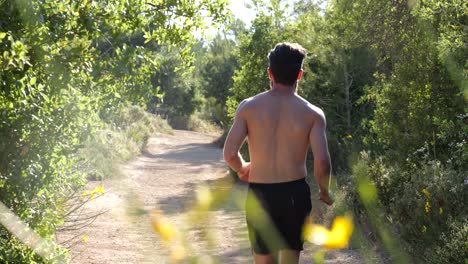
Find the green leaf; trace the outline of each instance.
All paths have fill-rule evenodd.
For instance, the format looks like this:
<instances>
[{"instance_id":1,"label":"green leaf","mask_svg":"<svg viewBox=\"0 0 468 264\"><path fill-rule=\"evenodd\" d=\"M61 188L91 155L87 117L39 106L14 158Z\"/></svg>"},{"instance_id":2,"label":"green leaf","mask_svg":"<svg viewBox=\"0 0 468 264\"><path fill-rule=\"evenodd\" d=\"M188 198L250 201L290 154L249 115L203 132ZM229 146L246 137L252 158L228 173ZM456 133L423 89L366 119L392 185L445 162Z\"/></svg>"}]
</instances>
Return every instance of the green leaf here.
<instances>
[{"instance_id":1,"label":"green leaf","mask_svg":"<svg viewBox=\"0 0 468 264\"><path fill-rule=\"evenodd\" d=\"M40 94L44 99L46 102L46 103L50 103L50 99L49 96L48 96L45 94L41 92L40 93Z\"/></svg>"}]
</instances>

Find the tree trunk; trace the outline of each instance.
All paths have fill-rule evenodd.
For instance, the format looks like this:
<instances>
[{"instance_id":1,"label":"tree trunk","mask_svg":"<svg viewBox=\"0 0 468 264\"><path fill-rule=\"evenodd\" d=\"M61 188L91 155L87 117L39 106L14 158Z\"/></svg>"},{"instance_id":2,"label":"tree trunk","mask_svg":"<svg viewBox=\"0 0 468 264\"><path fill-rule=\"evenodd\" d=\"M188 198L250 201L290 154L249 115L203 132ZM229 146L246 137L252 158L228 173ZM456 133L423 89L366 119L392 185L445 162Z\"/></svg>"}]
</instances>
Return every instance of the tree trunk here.
<instances>
[{"instance_id":1,"label":"tree trunk","mask_svg":"<svg viewBox=\"0 0 468 264\"><path fill-rule=\"evenodd\" d=\"M353 79L350 80L350 75L348 74L347 67L346 59L344 53L343 56L343 69L344 81L345 95L346 115L346 129L348 134L352 133L351 132L351 107L352 107L350 99L350 88L352 85Z\"/></svg>"}]
</instances>

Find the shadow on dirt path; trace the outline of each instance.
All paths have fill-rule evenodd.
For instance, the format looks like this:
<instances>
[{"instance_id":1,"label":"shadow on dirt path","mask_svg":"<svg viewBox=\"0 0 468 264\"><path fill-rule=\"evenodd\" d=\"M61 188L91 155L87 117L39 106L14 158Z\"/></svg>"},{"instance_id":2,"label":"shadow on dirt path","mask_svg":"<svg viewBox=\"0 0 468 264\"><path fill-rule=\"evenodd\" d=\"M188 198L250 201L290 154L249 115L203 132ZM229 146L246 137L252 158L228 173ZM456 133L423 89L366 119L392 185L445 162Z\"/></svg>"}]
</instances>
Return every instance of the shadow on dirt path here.
<instances>
[{"instance_id":1,"label":"shadow on dirt path","mask_svg":"<svg viewBox=\"0 0 468 264\"><path fill-rule=\"evenodd\" d=\"M86 236L86 241L80 241L69 250L73 259L71 263L171 263L167 257L168 251L151 228L149 212L158 209L171 222L183 232L189 256L214 256L221 263L233 264L252 263L253 259L249 246L244 213L239 204L239 197L245 196L246 184L232 184L232 180L222 159L222 150L211 144L217 136L193 132L176 130L173 135L157 134L149 140L147 150L134 160L122 166L122 177L96 182L89 182L87 188L91 189L101 184L106 191L105 195L88 204L85 210L91 212L109 211L95 220L95 222L83 229L58 234L58 241L65 241L75 236L79 238ZM186 225L196 199L196 191L199 186L206 186L224 194L226 199L217 202L216 206L209 211L205 221L201 224ZM351 250L342 250L328 252L325 263L362 263L357 253ZM313 248L307 245L300 263L312 263L311 254Z\"/></svg>"}]
</instances>

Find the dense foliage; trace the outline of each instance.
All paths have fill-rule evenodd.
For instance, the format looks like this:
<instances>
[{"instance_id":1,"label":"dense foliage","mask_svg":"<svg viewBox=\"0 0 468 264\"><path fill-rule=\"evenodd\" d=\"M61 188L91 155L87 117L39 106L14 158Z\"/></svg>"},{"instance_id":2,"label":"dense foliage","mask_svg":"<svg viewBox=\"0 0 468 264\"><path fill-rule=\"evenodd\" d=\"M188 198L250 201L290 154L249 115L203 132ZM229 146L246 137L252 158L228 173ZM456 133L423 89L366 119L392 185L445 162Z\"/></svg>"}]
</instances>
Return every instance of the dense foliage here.
<instances>
[{"instance_id":1,"label":"dense foliage","mask_svg":"<svg viewBox=\"0 0 468 264\"><path fill-rule=\"evenodd\" d=\"M102 121L113 122L113 114L121 112L122 107L129 103L145 106L163 96L160 87L152 84L152 76L162 68L161 47L171 47L179 58L179 69L188 68L192 62L189 44L195 41L194 32L202 29L207 16L216 24L226 19L226 3L222 1L69 1L39 1L0 1L0 200L31 227L42 237L51 239L57 227L63 223L63 217L67 209L63 205L64 195L82 187L86 174L78 165L80 149L95 138L103 128L107 127ZM42 258L24 246L5 229L0 227L0 263L24 263L43 262ZM124 127L130 137L141 137L130 130Z\"/></svg>"},{"instance_id":2,"label":"dense foliage","mask_svg":"<svg viewBox=\"0 0 468 264\"><path fill-rule=\"evenodd\" d=\"M299 85L298 93L324 110L327 116L329 144L335 171L338 175L338 184L348 190L349 200L358 217L382 218L378 221L370 221L376 230L383 224L390 226L402 243L384 243L396 262L411 261L394 252L404 251L414 258L412 261L424 263L463 263L466 258L466 244L461 237L466 237L466 225L467 209L463 206L468 194L465 176L468 164L466 139L468 134L466 107L467 73L467 4L463 1L408 1L404 0L384 1L329 1L327 9L323 10L312 1L303 0L295 2L294 11L289 17L281 1L256 2L257 16L248 33L240 38L239 51L240 68L234 73L234 83L227 103L231 119L239 102L269 88L266 72L268 51L279 41L300 42L310 53L304 67L305 73ZM360 195L355 187L362 178L369 178L376 189L381 210L369 214L361 204ZM350 176L352 164L357 163L361 169ZM357 154L365 150L365 161ZM385 233L376 231L378 236Z\"/></svg>"},{"instance_id":3,"label":"dense foliage","mask_svg":"<svg viewBox=\"0 0 468 264\"><path fill-rule=\"evenodd\" d=\"M423 263L462 263L466 259L467 211L465 204L468 194L466 179L468 152L466 141L468 130L466 102L468 98L467 39L468 4L461 0L394 0L388 1L330 0L325 9L314 1L252 0L252 7L258 14L247 29L240 20L227 21L226 1L115 1L49 1L0 0L0 201L9 207L41 236L50 239L64 219L63 193L81 188L86 177L103 178L109 169L102 166L115 158L123 160L142 149L149 134L158 125L138 107L126 107L130 103L166 117L176 126L191 128L203 118L227 129L240 101L271 88L266 72L268 51L279 41L300 42L308 51L304 75L299 85L298 94L323 109L327 117L329 146L339 186L347 192L346 198L360 222L373 224L372 231L396 262L413 261ZM40 262L44 260L18 241L5 228L0 228L0 262ZM195 41L208 16L215 23L229 25L230 29L221 31L210 40ZM363 179L368 182L377 195L362 194ZM369 196L380 209L369 210ZM396 241L388 242L387 232L393 232ZM112 146L132 142L120 151ZM57 254L67 254L63 249L57 249ZM115 154L106 157L102 152ZM82 161L87 156L95 159Z\"/></svg>"}]
</instances>

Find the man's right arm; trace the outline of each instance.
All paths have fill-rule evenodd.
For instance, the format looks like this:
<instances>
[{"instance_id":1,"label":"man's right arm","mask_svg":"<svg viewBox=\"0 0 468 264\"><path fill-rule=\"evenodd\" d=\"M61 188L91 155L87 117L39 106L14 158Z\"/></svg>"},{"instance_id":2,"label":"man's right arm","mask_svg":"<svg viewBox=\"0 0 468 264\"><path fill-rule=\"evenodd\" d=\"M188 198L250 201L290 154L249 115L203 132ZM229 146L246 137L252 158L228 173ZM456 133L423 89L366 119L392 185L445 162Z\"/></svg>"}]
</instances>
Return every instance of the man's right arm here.
<instances>
[{"instance_id":1,"label":"man's right arm","mask_svg":"<svg viewBox=\"0 0 468 264\"><path fill-rule=\"evenodd\" d=\"M322 111L319 111L310 132L309 139L313 154L314 158L314 173L320 192L320 199L327 204L330 205L333 203L329 193L331 166L330 157L328 149L326 134L326 121L325 116Z\"/></svg>"},{"instance_id":2,"label":"man's right arm","mask_svg":"<svg viewBox=\"0 0 468 264\"><path fill-rule=\"evenodd\" d=\"M249 176L250 170L250 162L245 162L239 151L247 135L247 124L244 116L242 112L244 104L247 101L243 100L240 104L236 112L233 124L228 134L225 142L223 151L225 160L232 169L237 172L241 180L247 181Z\"/></svg>"}]
</instances>

